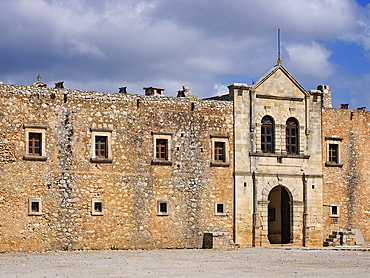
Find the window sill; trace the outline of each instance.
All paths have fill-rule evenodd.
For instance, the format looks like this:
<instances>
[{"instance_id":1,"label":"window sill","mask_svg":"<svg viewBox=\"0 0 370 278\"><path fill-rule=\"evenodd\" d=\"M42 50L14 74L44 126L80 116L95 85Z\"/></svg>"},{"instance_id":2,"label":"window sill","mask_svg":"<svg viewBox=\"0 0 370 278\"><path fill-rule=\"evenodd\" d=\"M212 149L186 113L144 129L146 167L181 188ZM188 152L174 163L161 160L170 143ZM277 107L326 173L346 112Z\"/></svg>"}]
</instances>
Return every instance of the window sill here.
<instances>
[{"instance_id":1,"label":"window sill","mask_svg":"<svg viewBox=\"0 0 370 278\"><path fill-rule=\"evenodd\" d=\"M27 215L31 216L41 216L42 214L42 212L32 212Z\"/></svg>"},{"instance_id":2,"label":"window sill","mask_svg":"<svg viewBox=\"0 0 370 278\"><path fill-rule=\"evenodd\" d=\"M326 161L325 166L328 167L342 167L343 165L344 164L332 163L327 163Z\"/></svg>"},{"instance_id":3,"label":"window sill","mask_svg":"<svg viewBox=\"0 0 370 278\"><path fill-rule=\"evenodd\" d=\"M152 161L152 165L172 165L173 162L168 160L161 160L155 159L153 160Z\"/></svg>"},{"instance_id":4,"label":"window sill","mask_svg":"<svg viewBox=\"0 0 370 278\"><path fill-rule=\"evenodd\" d=\"M290 154L285 154L267 153L262 153L264 152L258 153L254 153L250 152L249 154L250 156L267 157L285 158L289 158L304 159L309 159L310 157L310 155L306 155Z\"/></svg>"},{"instance_id":5,"label":"window sill","mask_svg":"<svg viewBox=\"0 0 370 278\"><path fill-rule=\"evenodd\" d=\"M157 213L157 216L169 216L169 213Z\"/></svg>"},{"instance_id":6,"label":"window sill","mask_svg":"<svg viewBox=\"0 0 370 278\"><path fill-rule=\"evenodd\" d=\"M226 162L211 162L210 165L212 167L229 167L230 163Z\"/></svg>"},{"instance_id":7,"label":"window sill","mask_svg":"<svg viewBox=\"0 0 370 278\"><path fill-rule=\"evenodd\" d=\"M48 157L46 156L42 156L28 155L24 155L23 158L25 160L43 161L46 161Z\"/></svg>"},{"instance_id":8,"label":"window sill","mask_svg":"<svg viewBox=\"0 0 370 278\"><path fill-rule=\"evenodd\" d=\"M112 163L113 159L111 158L90 158L90 162L95 163Z\"/></svg>"},{"instance_id":9,"label":"window sill","mask_svg":"<svg viewBox=\"0 0 370 278\"><path fill-rule=\"evenodd\" d=\"M226 213L216 213L213 215L218 216L226 216Z\"/></svg>"}]
</instances>

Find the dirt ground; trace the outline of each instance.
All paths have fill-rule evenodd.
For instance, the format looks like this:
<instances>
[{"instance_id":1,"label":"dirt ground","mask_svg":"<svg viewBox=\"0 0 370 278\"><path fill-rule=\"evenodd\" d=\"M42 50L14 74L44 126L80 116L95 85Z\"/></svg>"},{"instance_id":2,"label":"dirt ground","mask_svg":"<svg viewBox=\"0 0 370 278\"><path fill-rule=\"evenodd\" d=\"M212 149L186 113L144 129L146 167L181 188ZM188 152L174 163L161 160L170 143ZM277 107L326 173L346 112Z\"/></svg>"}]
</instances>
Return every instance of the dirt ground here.
<instances>
[{"instance_id":1,"label":"dirt ground","mask_svg":"<svg viewBox=\"0 0 370 278\"><path fill-rule=\"evenodd\" d=\"M370 251L366 250L351 251L334 249L325 249L311 250L291 248L242 248L238 250L134 250L121 251L119 250L56 252L21 254L0 254L0 277L131 277L262 277L370 277Z\"/></svg>"}]
</instances>

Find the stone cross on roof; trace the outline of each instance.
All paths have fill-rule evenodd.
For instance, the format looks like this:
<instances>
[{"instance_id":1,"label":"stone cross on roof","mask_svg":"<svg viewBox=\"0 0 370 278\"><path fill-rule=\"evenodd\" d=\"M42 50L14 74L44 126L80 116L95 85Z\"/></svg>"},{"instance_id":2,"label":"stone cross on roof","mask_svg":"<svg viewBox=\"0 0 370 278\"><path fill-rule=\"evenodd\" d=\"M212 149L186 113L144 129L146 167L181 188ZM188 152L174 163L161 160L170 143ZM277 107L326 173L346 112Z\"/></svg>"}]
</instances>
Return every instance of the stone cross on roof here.
<instances>
[{"instance_id":1,"label":"stone cross on roof","mask_svg":"<svg viewBox=\"0 0 370 278\"><path fill-rule=\"evenodd\" d=\"M41 76L39 73L37 77L38 81L41 81L42 76Z\"/></svg>"}]
</instances>

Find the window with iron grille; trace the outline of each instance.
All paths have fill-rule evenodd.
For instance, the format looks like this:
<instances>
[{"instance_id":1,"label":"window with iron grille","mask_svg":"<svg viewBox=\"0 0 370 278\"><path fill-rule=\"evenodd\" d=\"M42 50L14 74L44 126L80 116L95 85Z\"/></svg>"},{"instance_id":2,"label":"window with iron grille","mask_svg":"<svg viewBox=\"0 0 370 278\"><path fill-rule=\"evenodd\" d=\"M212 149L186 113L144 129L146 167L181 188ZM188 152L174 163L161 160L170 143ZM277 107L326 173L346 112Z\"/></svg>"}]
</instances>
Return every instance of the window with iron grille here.
<instances>
[{"instance_id":1,"label":"window with iron grille","mask_svg":"<svg viewBox=\"0 0 370 278\"><path fill-rule=\"evenodd\" d=\"M272 153L273 151L273 134L274 130L273 127L274 127L272 118L268 116L264 116L261 121L261 148L262 152L267 153Z\"/></svg>"},{"instance_id":2,"label":"window with iron grille","mask_svg":"<svg viewBox=\"0 0 370 278\"><path fill-rule=\"evenodd\" d=\"M338 163L338 144L329 144L329 153L328 162L331 163Z\"/></svg>"},{"instance_id":3,"label":"window with iron grille","mask_svg":"<svg viewBox=\"0 0 370 278\"><path fill-rule=\"evenodd\" d=\"M41 156L41 147L42 139L41 141L42 136L41 133L29 133L28 150L28 154L31 155L37 156Z\"/></svg>"},{"instance_id":4,"label":"window with iron grille","mask_svg":"<svg viewBox=\"0 0 370 278\"><path fill-rule=\"evenodd\" d=\"M217 162L225 162L225 143L223 142L215 142L214 145L214 161Z\"/></svg>"},{"instance_id":5,"label":"window with iron grille","mask_svg":"<svg viewBox=\"0 0 370 278\"><path fill-rule=\"evenodd\" d=\"M167 139L156 139L156 159L161 160L166 160L168 159L167 150L167 143L168 143Z\"/></svg>"},{"instance_id":6,"label":"window with iron grille","mask_svg":"<svg viewBox=\"0 0 370 278\"><path fill-rule=\"evenodd\" d=\"M286 123L286 152L289 154L297 154L298 152L298 125L297 121L293 118L289 118Z\"/></svg>"},{"instance_id":7,"label":"window with iron grille","mask_svg":"<svg viewBox=\"0 0 370 278\"><path fill-rule=\"evenodd\" d=\"M95 157L98 158L106 158L108 157L107 146L107 137L105 136L96 136L95 139Z\"/></svg>"}]
</instances>

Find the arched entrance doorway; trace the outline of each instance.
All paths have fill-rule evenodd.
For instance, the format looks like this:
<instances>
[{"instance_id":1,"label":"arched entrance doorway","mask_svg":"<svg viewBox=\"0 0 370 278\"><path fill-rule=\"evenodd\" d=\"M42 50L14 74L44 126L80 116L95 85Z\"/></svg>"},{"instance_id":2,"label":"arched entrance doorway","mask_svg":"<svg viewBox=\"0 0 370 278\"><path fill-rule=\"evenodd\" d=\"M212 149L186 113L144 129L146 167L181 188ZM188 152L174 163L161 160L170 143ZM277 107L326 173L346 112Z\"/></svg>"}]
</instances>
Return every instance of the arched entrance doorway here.
<instances>
[{"instance_id":1,"label":"arched entrance doorway","mask_svg":"<svg viewBox=\"0 0 370 278\"><path fill-rule=\"evenodd\" d=\"M269 202L268 209L268 237L271 244L284 244L291 243L292 236L291 235L292 227L292 223L291 198L289 193L287 189L281 186L275 186L270 192L268 198Z\"/></svg>"}]
</instances>

